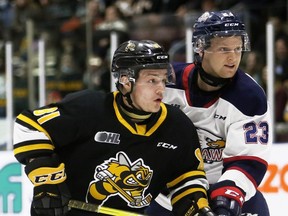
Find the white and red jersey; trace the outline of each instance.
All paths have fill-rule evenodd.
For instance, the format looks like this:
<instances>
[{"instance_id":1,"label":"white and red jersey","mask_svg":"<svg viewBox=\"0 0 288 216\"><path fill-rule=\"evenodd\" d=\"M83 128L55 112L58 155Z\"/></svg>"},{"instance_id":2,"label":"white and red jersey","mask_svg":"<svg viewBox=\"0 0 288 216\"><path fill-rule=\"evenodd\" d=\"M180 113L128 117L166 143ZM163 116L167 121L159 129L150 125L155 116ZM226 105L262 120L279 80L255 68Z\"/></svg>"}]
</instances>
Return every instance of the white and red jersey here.
<instances>
[{"instance_id":1,"label":"white and red jersey","mask_svg":"<svg viewBox=\"0 0 288 216\"><path fill-rule=\"evenodd\" d=\"M254 195L266 172L267 168L269 153L269 148L272 142L271 116L265 93L261 87L248 75L239 69L234 78L225 86L218 91L210 92L206 92L199 89L196 82L198 74L197 69L194 64L181 63L173 65L176 75L176 86L167 87L164 98L164 102L180 108L192 121L196 127L199 136L207 177L210 184L227 180L232 181L246 193L245 201L249 200Z\"/></svg>"}]
</instances>

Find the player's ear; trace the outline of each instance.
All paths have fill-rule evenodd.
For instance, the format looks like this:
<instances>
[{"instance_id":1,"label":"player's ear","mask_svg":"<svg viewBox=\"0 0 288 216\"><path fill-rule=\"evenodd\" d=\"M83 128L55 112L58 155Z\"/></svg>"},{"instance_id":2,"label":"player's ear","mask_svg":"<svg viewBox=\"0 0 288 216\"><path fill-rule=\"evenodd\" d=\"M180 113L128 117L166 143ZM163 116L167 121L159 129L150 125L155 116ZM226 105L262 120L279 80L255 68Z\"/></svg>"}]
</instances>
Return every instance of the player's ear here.
<instances>
[{"instance_id":1,"label":"player's ear","mask_svg":"<svg viewBox=\"0 0 288 216\"><path fill-rule=\"evenodd\" d=\"M201 59L203 58L204 52L205 51L201 51L198 53Z\"/></svg>"},{"instance_id":2,"label":"player's ear","mask_svg":"<svg viewBox=\"0 0 288 216\"><path fill-rule=\"evenodd\" d=\"M131 91L131 83L126 75L124 75L119 78L119 82L121 85L122 93L124 93L124 94Z\"/></svg>"},{"instance_id":3,"label":"player's ear","mask_svg":"<svg viewBox=\"0 0 288 216\"><path fill-rule=\"evenodd\" d=\"M123 75L119 78L119 82L123 85L127 83L129 83L129 81L127 75Z\"/></svg>"}]
</instances>

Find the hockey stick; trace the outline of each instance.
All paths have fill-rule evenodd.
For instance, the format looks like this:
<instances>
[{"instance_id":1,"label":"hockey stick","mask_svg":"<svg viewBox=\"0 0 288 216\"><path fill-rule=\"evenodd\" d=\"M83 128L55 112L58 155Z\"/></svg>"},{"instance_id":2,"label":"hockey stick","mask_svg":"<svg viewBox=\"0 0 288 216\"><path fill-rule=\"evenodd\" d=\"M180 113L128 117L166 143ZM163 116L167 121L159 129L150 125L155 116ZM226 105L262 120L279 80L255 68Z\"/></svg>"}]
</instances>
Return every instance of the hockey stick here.
<instances>
[{"instance_id":1,"label":"hockey stick","mask_svg":"<svg viewBox=\"0 0 288 216\"><path fill-rule=\"evenodd\" d=\"M127 216L145 216L142 214L140 214L122 210L112 208L89 203L84 202L76 200L70 200L68 206L70 208L78 209L80 210L92 212L100 213L108 215Z\"/></svg>"},{"instance_id":2,"label":"hockey stick","mask_svg":"<svg viewBox=\"0 0 288 216\"><path fill-rule=\"evenodd\" d=\"M127 193L120 187L110 178L109 177L105 179L120 193L131 203L135 203L136 205L136 203L133 197L132 197ZM149 203L151 200L152 196L149 194L145 197L146 198L140 201L142 202L138 203L138 206L143 206L145 204Z\"/></svg>"}]
</instances>

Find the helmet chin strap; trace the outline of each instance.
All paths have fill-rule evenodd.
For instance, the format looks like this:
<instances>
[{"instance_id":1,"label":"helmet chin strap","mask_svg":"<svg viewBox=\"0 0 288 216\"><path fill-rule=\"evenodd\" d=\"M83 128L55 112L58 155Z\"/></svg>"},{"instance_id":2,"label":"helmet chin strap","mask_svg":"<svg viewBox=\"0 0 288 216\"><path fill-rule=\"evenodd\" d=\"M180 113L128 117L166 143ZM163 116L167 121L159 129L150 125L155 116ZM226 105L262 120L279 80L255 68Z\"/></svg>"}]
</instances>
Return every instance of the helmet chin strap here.
<instances>
[{"instance_id":1,"label":"helmet chin strap","mask_svg":"<svg viewBox=\"0 0 288 216\"><path fill-rule=\"evenodd\" d=\"M123 94L119 86L122 85L118 82L117 81L116 87L121 94L122 96L126 98L129 105L134 109L138 110L133 104L133 102L131 98L131 95L130 95L133 90L134 86L134 82L130 82L131 84L131 88L130 92L128 92L125 94Z\"/></svg>"},{"instance_id":2,"label":"helmet chin strap","mask_svg":"<svg viewBox=\"0 0 288 216\"><path fill-rule=\"evenodd\" d=\"M119 87L120 83L117 83L116 86L123 98L119 101L119 104L122 110L127 116L131 118L132 121L137 122L142 122L149 118L152 114L151 112L147 112L142 110L140 110L133 105L133 102L131 98L131 93L133 90L134 83L132 81L131 83L131 90L125 94L123 94ZM124 101L124 99L125 97L127 101L130 106L130 107L125 104Z\"/></svg>"},{"instance_id":3,"label":"helmet chin strap","mask_svg":"<svg viewBox=\"0 0 288 216\"><path fill-rule=\"evenodd\" d=\"M207 73L202 67L202 60L199 54L197 55L195 55L195 65L196 65L199 72L200 78L207 84L211 86L217 87L221 87L227 84L232 79L228 78L221 78L213 76Z\"/></svg>"},{"instance_id":4,"label":"helmet chin strap","mask_svg":"<svg viewBox=\"0 0 288 216\"><path fill-rule=\"evenodd\" d=\"M134 109L139 110L133 105L133 101L132 101L130 93L132 92L129 92L124 95L122 96L126 98L129 105Z\"/></svg>"},{"instance_id":5,"label":"helmet chin strap","mask_svg":"<svg viewBox=\"0 0 288 216\"><path fill-rule=\"evenodd\" d=\"M206 84L216 87L221 87L227 84L228 82L229 84L230 78L221 78L215 77L211 75L204 71L205 70L201 67L199 67L199 73L200 77Z\"/></svg>"}]
</instances>

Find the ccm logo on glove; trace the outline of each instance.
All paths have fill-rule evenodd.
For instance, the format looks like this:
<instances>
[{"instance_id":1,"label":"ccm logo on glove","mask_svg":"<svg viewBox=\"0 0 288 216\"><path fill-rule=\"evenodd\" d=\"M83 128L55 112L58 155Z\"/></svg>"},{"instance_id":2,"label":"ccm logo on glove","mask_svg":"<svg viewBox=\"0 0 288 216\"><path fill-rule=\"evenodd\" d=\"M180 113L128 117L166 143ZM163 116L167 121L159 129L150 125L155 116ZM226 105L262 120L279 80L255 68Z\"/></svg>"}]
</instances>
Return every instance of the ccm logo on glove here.
<instances>
[{"instance_id":1,"label":"ccm logo on glove","mask_svg":"<svg viewBox=\"0 0 288 216\"><path fill-rule=\"evenodd\" d=\"M57 167L46 167L38 168L32 171L28 174L28 176L30 180L34 185L34 186L38 186L44 184L58 184L66 180L66 176L65 172L64 163L62 163Z\"/></svg>"},{"instance_id":2,"label":"ccm logo on glove","mask_svg":"<svg viewBox=\"0 0 288 216\"><path fill-rule=\"evenodd\" d=\"M244 202L244 198L243 194L238 188L234 187L221 187L223 188L219 188L213 191L212 190L211 197L212 199L218 196L222 196L227 197L227 198L236 200L240 205L241 206L242 206Z\"/></svg>"}]
</instances>

